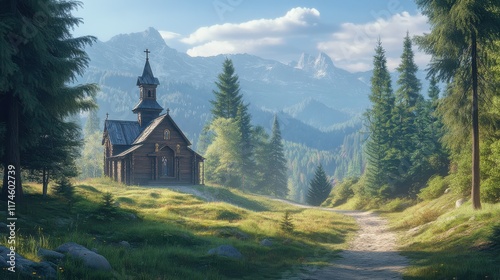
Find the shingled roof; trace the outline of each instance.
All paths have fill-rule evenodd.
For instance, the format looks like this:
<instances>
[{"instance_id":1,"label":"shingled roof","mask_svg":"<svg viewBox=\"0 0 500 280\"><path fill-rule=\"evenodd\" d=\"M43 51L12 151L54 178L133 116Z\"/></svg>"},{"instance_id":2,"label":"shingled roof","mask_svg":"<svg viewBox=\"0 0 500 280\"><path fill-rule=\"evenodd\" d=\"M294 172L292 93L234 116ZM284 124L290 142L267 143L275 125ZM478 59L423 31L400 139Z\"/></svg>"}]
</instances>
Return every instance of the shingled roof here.
<instances>
[{"instance_id":1,"label":"shingled roof","mask_svg":"<svg viewBox=\"0 0 500 280\"><path fill-rule=\"evenodd\" d=\"M139 144L145 141L158 125L166 118L172 123L175 128L180 134L183 139L184 139L188 146L192 145L191 144L189 140L184 134L173 120L169 114L163 114L152 121L140 134L135 140L132 144Z\"/></svg>"},{"instance_id":2,"label":"shingled roof","mask_svg":"<svg viewBox=\"0 0 500 280\"><path fill-rule=\"evenodd\" d=\"M156 100L152 99L141 99L138 104L134 107L132 111L135 113L137 110L142 109L156 110L161 112L163 109L157 102Z\"/></svg>"},{"instance_id":3,"label":"shingled roof","mask_svg":"<svg viewBox=\"0 0 500 280\"><path fill-rule=\"evenodd\" d=\"M141 132L141 127L137 121L131 121L109 120L105 121L104 133L108 134L110 141L112 145L131 145L137 137Z\"/></svg>"},{"instance_id":4,"label":"shingled roof","mask_svg":"<svg viewBox=\"0 0 500 280\"><path fill-rule=\"evenodd\" d=\"M137 80L137 86L146 84L149 85L158 85L160 84L158 79L155 77L154 76L150 66L149 61L147 58L146 61L142 75L143 76L139 76Z\"/></svg>"}]
</instances>

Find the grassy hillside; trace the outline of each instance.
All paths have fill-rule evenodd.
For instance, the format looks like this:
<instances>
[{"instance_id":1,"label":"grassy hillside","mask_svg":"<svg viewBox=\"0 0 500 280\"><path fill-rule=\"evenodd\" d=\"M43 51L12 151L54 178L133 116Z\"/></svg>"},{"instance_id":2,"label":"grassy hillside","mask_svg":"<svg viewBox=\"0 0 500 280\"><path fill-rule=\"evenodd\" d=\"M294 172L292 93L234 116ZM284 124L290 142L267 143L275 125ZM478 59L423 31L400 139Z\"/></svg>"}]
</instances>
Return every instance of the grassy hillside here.
<instances>
[{"instance_id":1,"label":"grassy hillside","mask_svg":"<svg viewBox=\"0 0 500 280\"><path fill-rule=\"evenodd\" d=\"M38 247L54 249L63 243L71 241L96 250L109 260L114 271L109 273L84 270L78 262L68 261L60 265L58 272L60 279L266 279L279 277L283 272L308 263L321 264L331 260L339 250L345 248L347 240L356 227L351 218L325 211L300 208L226 188L210 186L198 186L191 188L199 197L162 188L129 187L104 179L75 182L76 201L71 207L65 199L53 195L43 198L40 193L41 185L29 184L26 188L26 205L18 210L18 231L16 236L19 246L16 252L29 259L39 260L36 254ZM208 255L208 250L223 244L232 245L242 253L245 258L238 260ZM111 192L118 208L115 215L102 215L99 208L102 204L102 197L105 192ZM294 233L283 233L279 225L286 211L290 212L295 228ZM261 246L260 241L267 237L273 241L272 247ZM132 244L130 249L118 244L124 240ZM6 244L6 235L0 235L0 243ZM7 209L5 202L0 202L1 209ZM1 216L5 216L6 212L0 212Z\"/></svg>"},{"instance_id":2,"label":"grassy hillside","mask_svg":"<svg viewBox=\"0 0 500 280\"><path fill-rule=\"evenodd\" d=\"M434 200L421 202L399 213L393 213L388 215L392 223L393 228L400 231L401 237L402 252L412 260L412 265L405 273L405 279L500 279L500 220L500 204L483 204L483 209L479 211L473 211L469 201L456 209L455 203L460 197L452 193L448 193Z\"/></svg>"}]
</instances>

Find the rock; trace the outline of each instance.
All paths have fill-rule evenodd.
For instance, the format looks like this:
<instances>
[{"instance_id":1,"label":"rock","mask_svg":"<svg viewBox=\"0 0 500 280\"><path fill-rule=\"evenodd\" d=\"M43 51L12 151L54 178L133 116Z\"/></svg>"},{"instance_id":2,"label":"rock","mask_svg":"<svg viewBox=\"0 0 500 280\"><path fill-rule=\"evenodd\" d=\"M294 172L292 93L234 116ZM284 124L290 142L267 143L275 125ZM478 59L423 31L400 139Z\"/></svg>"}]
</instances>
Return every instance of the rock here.
<instances>
[{"instance_id":1,"label":"rock","mask_svg":"<svg viewBox=\"0 0 500 280\"><path fill-rule=\"evenodd\" d=\"M269 239L265 238L267 239L264 239L259 243L263 246L267 247L271 247L273 244L273 242Z\"/></svg>"},{"instance_id":2,"label":"rock","mask_svg":"<svg viewBox=\"0 0 500 280\"><path fill-rule=\"evenodd\" d=\"M37 255L41 257L43 260L47 261L51 261L57 263L63 259L64 258L64 254L54 251L46 249L40 248L37 253Z\"/></svg>"},{"instance_id":3,"label":"rock","mask_svg":"<svg viewBox=\"0 0 500 280\"><path fill-rule=\"evenodd\" d=\"M126 248L131 248L131 246L129 242L125 241L121 241L120 243L119 241L119 245Z\"/></svg>"},{"instance_id":4,"label":"rock","mask_svg":"<svg viewBox=\"0 0 500 280\"><path fill-rule=\"evenodd\" d=\"M462 198L458 200L457 200L455 204L456 208L458 208L466 202L466 199Z\"/></svg>"},{"instance_id":5,"label":"rock","mask_svg":"<svg viewBox=\"0 0 500 280\"><path fill-rule=\"evenodd\" d=\"M21 274L30 277L34 277L42 279L57 279L57 273L54 267L48 262L44 261L39 263L26 259L22 256L16 253L15 256L15 270ZM7 268L12 266L7 263L8 259L5 259L10 251L11 250L3 246L0 246L0 267Z\"/></svg>"},{"instance_id":6,"label":"rock","mask_svg":"<svg viewBox=\"0 0 500 280\"><path fill-rule=\"evenodd\" d=\"M128 213L124 214L126 219L131 220L137 220L137 216L135 214L131 213Z\"/></svg>"},{"instance_id":7,"label":"rock","mask_svg":"<svg viewBox=\"0 0 500 280\"><path fill-rule=\"evenodd\" d=\"M209 250L208 253L210 255L214 255L223 256L236 259L241 259L244 257L243 256L237 249L230 245L221 245L221 246Z\"/></svg>"},{"instance_id":8,"label":"rock","mask_svg":"<svg viewBox=\"0 0 500 280\"><path fill-rule=\"evenodd\" d=\"M56 251L67 255L74 258L82 260L83 262L88 268L100 270L112 270L111 266L106 258L92 251L81 245L77 244L73 242L69 242L57 247Z\"/></svg>"},{"instance_id":9,"label":"rock","mask_svg":"<svg viewBox=\"0 0 500 280\"><path fill-rule=\"evenodd\" d=\"M451 192L451 188L447 188L444 192L444 194L446 194L450 192Z\"/></svg>"}]
</instances>

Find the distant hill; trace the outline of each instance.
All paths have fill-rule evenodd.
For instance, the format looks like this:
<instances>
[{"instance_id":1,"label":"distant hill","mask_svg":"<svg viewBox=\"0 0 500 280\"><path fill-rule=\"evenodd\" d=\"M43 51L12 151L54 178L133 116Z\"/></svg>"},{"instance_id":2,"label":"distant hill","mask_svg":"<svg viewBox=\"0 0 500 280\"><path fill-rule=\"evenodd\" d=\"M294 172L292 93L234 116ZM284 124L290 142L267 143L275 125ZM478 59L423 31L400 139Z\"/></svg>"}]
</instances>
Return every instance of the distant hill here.
<instances>
[{"instance_id":1,"label":"distant hill","mask_svg":"<svg viewBox=\"0 0 500 280\"><path fill-rule=\"evenodd\" d=\"M222 69L222 63L226 56L222 55L211 57L192 57L168 47L157 30L150 28L143 32L118 35L105 42L98 41L86 50L91 59L90 66L79 82L96 83L102 87L97 99L100 106L99 115L103 120L107 112L110 119L136 119L130 110L138 102L138 90L135 84L137 76L141 75L145 60L143 51L147 48L151 51L150 61L153 72L159 78L158 103L166 109L170 107L171 113L190 139L195 143L201 129L208 118L210 107L209 100L213 98L214 83ZM360 112L368 105L369 88L354 75L336 67L326 54L320 53L316 58L302 53L298 63L289 65L247 54L226 55L233 60L245 102L250 103L255 122L270 130L271 124L268 120L271 112L283 112L288 114L289 122L297 126L287 128L294 131L309 131L301 134L315 137L314 144L307 140L305 144L320 147L331 147L329 139L319 136L324 133L318 129L345 122L353 114ZM284 139L294 141L289 137L295 133L284 132ZM323 114L320 121L316 109L320 107Z\"/></svg>"}]
</instances>

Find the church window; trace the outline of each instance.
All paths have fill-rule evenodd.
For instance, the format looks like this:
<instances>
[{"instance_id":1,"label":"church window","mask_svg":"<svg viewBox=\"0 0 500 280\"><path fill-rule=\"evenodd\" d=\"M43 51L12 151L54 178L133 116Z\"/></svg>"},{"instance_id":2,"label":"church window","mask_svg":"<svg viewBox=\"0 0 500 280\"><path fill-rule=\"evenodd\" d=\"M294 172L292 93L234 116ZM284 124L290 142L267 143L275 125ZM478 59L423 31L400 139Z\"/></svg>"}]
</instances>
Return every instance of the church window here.
<instances>
[{"instance_id":1,"label":"church window","mask_svg":"<svg viewBox=\"0 0 500 280\"><path fill-rule=\"evenodd\" d=\"M170 131L167 129L165 129L164 132L164 140L170 140Z\"/></svg>"},{"instance_id":2,"label":"church window","mask_svg":"<svg viewBox=\"0 0 500 280\"><path fill-rule=\"evenodd\" d=\"M168 160L164 155L162 158L162 175L164 176L168 176Z\"/></svg>"},{"instance_id":3,"label":"church window","mask_svg":"<svg viewBox=\"0 0 500 280\"><path fill-rule=\"evenodd\" d=\"M151 90L148 90L148 97L151 97Z\"/></svg>"}]
</instances>

